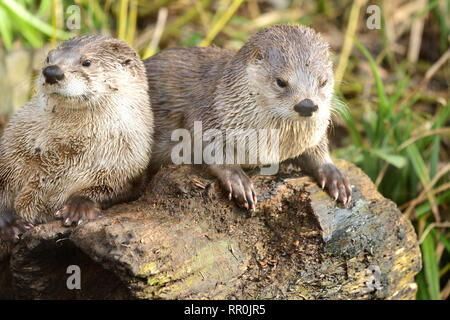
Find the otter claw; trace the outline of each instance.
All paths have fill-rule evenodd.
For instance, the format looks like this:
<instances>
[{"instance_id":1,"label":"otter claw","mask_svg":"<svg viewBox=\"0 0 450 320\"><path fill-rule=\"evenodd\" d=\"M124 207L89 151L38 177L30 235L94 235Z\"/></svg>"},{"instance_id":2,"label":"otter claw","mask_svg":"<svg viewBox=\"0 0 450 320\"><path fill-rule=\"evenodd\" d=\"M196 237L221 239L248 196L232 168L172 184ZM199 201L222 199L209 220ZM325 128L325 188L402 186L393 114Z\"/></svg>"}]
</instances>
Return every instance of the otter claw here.
<instances>
[{"instance_id":1,"label":"otter claw","mask_svg":"<svg viewBox=\"0 0 450 320\"><path fill-rule=\"evenodd\" d=\"M345 204L349 203L351 199L351 188L348 179L344 175L334 164L329 163L319 167L315 174L323 190L326 185L329 193L336 202L338 200Z\"/></svg>"},{"instance_id":2,"label":"otter claw","mask_svg":"<svg viewBox=\"0 0 450 320\"><path fill-rule=\"evenodd\" d=\"M253 188L253 185L251 181L243 171L240 167L219 167L221 168L216 168L214 173L218 179L229 200L235 199L237 205L251 211L255 209L256 201L256 194Z\"/></svg>"},{"instance_id":3,"label":"otter claw","mask_svg":"<svg viewBox=\"0 0 450 320\"><path fill-rule=\"evenodd\" d=\"M34 228L34 225L24 220L18 216L11 210L4 209L0 208L0 239L4 241L11 241L16 242L20 239L23 234L33 228Z\"/></svg>"},{"instance_id":4,"label":"otter claw","mask_svg":"<svg viewBox=\"0 0 450 320\"><path fill-rule=\"evenodd\" d=\"M34 225L28 222L26 222L23 226L26 231L27 229L27 231L32 229L33 227L34 229Z\"/></svg>"},{"instance_id":5,"label":"otter claw","mask_svg":"<svg viewBox=\"0 0 450 320\"><path fill-rule=\"evenodd\" d=\"M79 225L85 221L95 219L100 216L100 210L95 202L86 197L80 196L73 196L69 198L63 208L57 211L54 215L58 218L62 218L64 227L65 226Z\"/></svg>"}]
</instances>

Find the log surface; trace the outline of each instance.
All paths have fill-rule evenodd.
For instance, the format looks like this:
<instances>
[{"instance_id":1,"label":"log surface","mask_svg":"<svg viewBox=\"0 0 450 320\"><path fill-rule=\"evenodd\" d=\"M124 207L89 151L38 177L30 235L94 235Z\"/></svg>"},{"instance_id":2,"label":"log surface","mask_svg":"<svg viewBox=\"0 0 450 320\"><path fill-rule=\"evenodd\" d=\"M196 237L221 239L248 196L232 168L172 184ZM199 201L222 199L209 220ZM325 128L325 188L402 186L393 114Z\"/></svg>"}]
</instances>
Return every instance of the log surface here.
<instances>
[{"instance_id":1,"label":"log surface","mask_svg":"<svg viewBox=\"0 0 450 320\"><path fill-rule=\"evenodd\" d=\"M415 232L409 220L402 216L394 203L380 195L371 181L362 171L350 163L340 160L336 164L346 172L353 186L352 203L346 206L336 203L309 178L296 170L274 176L252 176L258 196L257 210L250 214L225 199L215 181L191 167L170 166L162 169L154 176L142 197L134 202L115 206L106 211L100 219L71 228L62 227L59 221L37 226L27 234L0 263L0 298L49 299L244 299L414 299L417 288L413 278L421 268L421 256ZM81 271L81 290L67 290L67 267L71 265L78 265Z\"/></svg>"}]
</instances>

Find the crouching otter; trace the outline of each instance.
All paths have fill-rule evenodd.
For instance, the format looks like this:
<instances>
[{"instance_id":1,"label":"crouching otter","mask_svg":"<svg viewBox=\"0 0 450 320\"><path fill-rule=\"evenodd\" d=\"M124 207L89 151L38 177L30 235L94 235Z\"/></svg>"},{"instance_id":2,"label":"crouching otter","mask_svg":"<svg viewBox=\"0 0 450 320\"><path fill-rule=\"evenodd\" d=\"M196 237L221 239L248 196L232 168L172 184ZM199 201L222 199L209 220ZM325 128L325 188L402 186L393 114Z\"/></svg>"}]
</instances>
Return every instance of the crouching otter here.
<instances>
[{"instance_id":1,"label":"crouching otter","mask_svg":"<svg viewBox=\"0 0 450 320\"><path fill-rule=\"evenodd\" d=\"M172 162L172 149L179 143L172 140L172 133L179 128L188 129L194 138L196 121L201 124L203 132L210 130L221 131L224 137L221 142L234 137L237 141L245 139L241 130L251 129L260 130L276 130L278 134L277 152L262 150L253 142L247 143L245 163L208 163L207 168L219 181L229 198L234 198L239 205L253 210L257 198L251 181L241 168L251 166L248 156L258 152L263 155L266 164L290 160L315 177L322 188L326 187L332 197L346 203L351 200L351 188L348 180L333 163L328 150L327 130L330 120L334 80L328 45L313 29L292 25L278 25L266 29L253 36L236 54L232 51L212 47L200 48L174 48L165 50L146 60L150 94L155 121L159 124L155 131L151 165L154 171L162 164ZM254 165L265 164L259 159ZM223 145L223 154L228 154Z\"/></svg>"},{"instance_id":2,"label":"crouching otter","mask_svg":"<svg viewBox=\"0 0 450 320\"><path fill-rule=\"evenodd\" d=\"M10 120L0 140L0 239L5 240L18 240L21 234L37 223L43 223L55 218L61 218L66 226L96 218L102 210L118 202L129 201L139 197L151 155L153 120L144 65L134 50L123 41L100 35L91 35L72 38L49 52L38 80L38 91Z\"/></svg>"}]
</instances>

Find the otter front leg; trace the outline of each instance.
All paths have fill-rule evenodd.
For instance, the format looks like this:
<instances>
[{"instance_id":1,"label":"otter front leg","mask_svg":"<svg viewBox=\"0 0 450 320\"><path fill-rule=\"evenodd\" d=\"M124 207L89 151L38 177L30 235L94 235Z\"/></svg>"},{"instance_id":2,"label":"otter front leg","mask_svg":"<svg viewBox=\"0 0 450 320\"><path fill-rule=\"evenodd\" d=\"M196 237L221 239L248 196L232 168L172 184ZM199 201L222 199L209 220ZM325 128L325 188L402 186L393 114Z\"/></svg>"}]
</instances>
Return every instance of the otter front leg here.
<instances>
[{"instance_id":1,"label":"otter front leg","mask_svg":"<svg viewBox=\"0 0 450 320\"><path fill-rule=\"evenodd\" d=\"M105 186L94 186L96 187L87 188L73 194L69 197L61 209L55 213L55 217L62 220L64 225L67 226L78 225L85 221L97 219L101 213L101 205L113 198L115 193L112 188Z\"/></svg>"},{"instance_id":2,"label":"otter front leg","mask_svg":"<svg viewBox=\"0 0 450 320\"><path fill-rule=\"evenodd\" d=\"M64 225L67 226L78 225L85 221L93 220L99 217L101 212L99 205L88 197L81 195L72 195L66 202L62 208L55 213L55 217L62 220Z\"/></svg>"},{"instance_id":3,"label":"otter front leg","mask_svg":"<svg viewBox=\"0 0 450 320\"><path fill-rule=\"evenodd\" d=\"M222 188L230 201L233 197L236 203L240 206L253 211L257 202L256 193L255 194L253 183L239 166L231 165L210 165L208 168L211 174L217 178Z\"/></svg>"},{"instance_id":4,"label":"otter front leg","mask_svg":"<svg viewBox=\"0 0 450 320\"><path fill-rule=\"evenodd\" d=\"M8 241L17 242L24 233L34 227L32 224L24 220L17 215L13 210L7 209L0 205L0 240L4 241Z\"/></svg>"},{"instance_id":5,"label":"otter front leg","mask_svg":"<svg viewBox=\"0 0 450 320\"><path fill-rule=\"evenodd\" d=\"M62 219L64 226L78 225L85 221L97 219L100 215L102 209L106 209L115 204L123 202L127 202L136 200L142 194L145 184L146 179L145 175L132 179L121 188L119 190L106 186L96 186L84 189L71 195L60 210L55 213L56 218Z\"/></svg>"},{"instance_id":6,"label":"otter front leg","mask_svg":"<svg viewBox=\"0 0 450 320\"><path fill-rule=\"evenodd\" d=\"M313 148L307 150L296 159L301 168L305 170L307 173L311 174L315 177L322 189L326 187L329 193L335 200L339 200L345 204L351 201L351 187L348 179L333 163L329 154L327 140L324 138L320 144Z\"/></svg>"},{"instance_id":7,"label":"otter front leg","mask_svg":"<svg viewBox=\"0 0 450 320\"><path fill-rule=\"evenodd\" d=\"M24 233L34 227L32 224L19 217L13 209L8 209L8 206L13 206L12 204L8 205L6 204L12 201L6 201L7 197L5 194L5 188L6 184L0 177L0 241L11 242L17 242Z\"/></svg>"}]
</instances>

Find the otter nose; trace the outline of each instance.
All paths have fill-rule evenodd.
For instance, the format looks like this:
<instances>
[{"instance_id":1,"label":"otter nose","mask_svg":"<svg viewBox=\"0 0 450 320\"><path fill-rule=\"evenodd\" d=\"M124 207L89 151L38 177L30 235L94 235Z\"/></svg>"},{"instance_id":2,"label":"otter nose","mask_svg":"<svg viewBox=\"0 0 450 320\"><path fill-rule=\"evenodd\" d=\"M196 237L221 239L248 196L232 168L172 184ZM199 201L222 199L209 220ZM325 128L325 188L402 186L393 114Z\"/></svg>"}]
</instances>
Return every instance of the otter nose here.
<instances>
[{"instance_id":1,"label":"otter nose","mask_svg":"<svg viewBox=\"0 0 450 320\"><path fill-rule=\"evenodd\" d=\"M52 66L48 66L43 70L43 74L45 78L46 83L52 84L56 83L64 78L64 74L62 70L57 66L55 65L50 65Z\"/></svg>"},{"instance_id":2,"label":"otter nose","mask_svg":"<svg viewBox=\"0 0 450 320\"><path fill-rule=\"evenodd\" d=\"M314 112L318 110L318 106L311 100L309 99L305 99L303 100L294 106L294 110L301 116L306 117L310 117L312 116Z\"/></svg>"}]
</instances>

